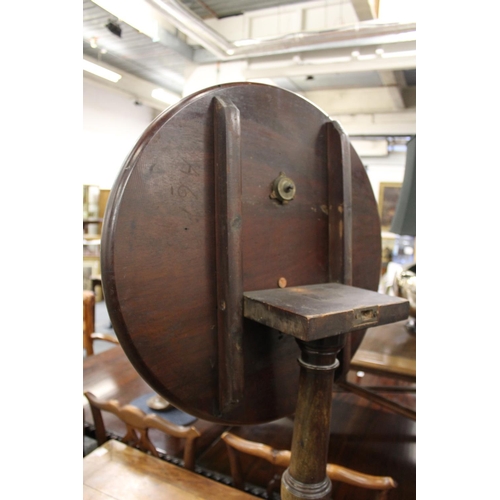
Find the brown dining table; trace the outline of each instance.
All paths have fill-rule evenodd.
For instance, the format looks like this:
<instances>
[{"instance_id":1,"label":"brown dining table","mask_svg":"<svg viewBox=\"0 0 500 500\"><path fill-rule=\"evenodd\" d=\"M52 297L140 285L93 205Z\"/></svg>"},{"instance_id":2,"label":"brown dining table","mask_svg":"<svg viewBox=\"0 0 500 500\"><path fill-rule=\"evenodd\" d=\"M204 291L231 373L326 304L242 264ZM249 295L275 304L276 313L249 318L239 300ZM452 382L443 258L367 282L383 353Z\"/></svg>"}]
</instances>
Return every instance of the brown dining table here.
<instances>
[{"instance_id":1,"label":"brown dining table","mask_svg":"<svg viewBox=\"0 0 500 500\"><path fill-rule=\"evenodd\" d=\"M384 376L389 376L410 382L416 382L416 336L410 333L406 327L407 321L401 321L368 329L361 344L351 361L350 368Z\"/></svg>"},{"instance_id":2,"label":"brown dining table","mask_svg":"<svg viewBox=\"0 0 500 500\"><path fill-rule=\"evenodd\" d=\"M159 499L182 500L250 500L255 497L237 489L225 485L159 459L115 440L109 440L84 458L83 465L83 500L142 500Z\"/></svg>"}]
</instances>

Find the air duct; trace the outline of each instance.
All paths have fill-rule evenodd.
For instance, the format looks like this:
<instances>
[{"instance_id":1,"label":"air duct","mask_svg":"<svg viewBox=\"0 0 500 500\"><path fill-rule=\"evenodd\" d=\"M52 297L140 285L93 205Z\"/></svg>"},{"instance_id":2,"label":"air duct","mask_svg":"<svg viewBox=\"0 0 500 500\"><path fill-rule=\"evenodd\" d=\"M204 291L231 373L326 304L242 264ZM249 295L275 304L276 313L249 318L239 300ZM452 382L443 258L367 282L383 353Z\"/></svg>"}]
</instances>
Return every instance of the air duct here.
<instances>
[{"instance_id":1,"label":"air duct","mask_svg":"<svg viewBox=\"0 0 500 500\"><path fill-rule=\"evenodd\" d=\"M219 59L224 60L258 57L267 55L318 49L337 48L385 43L395 43L415 40L416 23L382 23L375 21L368 21L332 30L317 32L303 32L272 39L260 40L248 40L233 43L205 24L203 20L191 11L184 5L176 0L146 0L160 15L165 16L167 21L210 52Z\"/></svg>"},{"instance_id":2,"label":"air duct","mask_svg":"<svg viewBox=\"0 0 500 500\"><path fill-rule=\"evenodd\" d=\"M231 51L233 48L232 43L228 41L221 35L206 25L201 18L200 18L181 3L173 0L145 0L161 15L166 16L166 20L180 31L198 43L203 47L218 57L224 59L231 55Z\"/></svg>"}]
</instances>

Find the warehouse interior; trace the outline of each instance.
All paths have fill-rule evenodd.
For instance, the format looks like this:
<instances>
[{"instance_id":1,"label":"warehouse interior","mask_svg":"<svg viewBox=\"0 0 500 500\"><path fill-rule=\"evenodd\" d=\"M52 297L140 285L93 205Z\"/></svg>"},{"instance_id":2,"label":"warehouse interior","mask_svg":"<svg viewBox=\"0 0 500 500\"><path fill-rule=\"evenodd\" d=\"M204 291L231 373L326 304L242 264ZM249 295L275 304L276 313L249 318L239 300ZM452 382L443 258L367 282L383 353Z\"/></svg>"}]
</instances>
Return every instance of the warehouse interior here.
<instances>
[{"instance_id":1,"label":"warehouse interior","mask_svg":"<svg viewBox=\"0 0 500 500\"><path fill-rule=\"evenodd\" d=\"M28 200L30 208L24 215L7 220L6 235L16 234L17 252L7 270L11 331L19 331L20 317L36 335L30 335L22 366L25 382L7 385L6 395L10 401L29 402L39 409L36 429L50 430L46 463L30 472L32 481L26 481L26 468L9 467L9 484L38 495L41 485L57 499L81 494L81 387L103 399L117 398L120 406L133 402L148 414L155 412L143 397L154 393L122 347L104 297L106 285L102 283L101 239L107 202L131 152L150 125L207 88L241 82L275 87L304 99L342 127L363 166L380 220L380 277L378 292L397 298L398 273L419 261L419 336L416 342L415 316L401 322L400 340L413 339L413 364L419 351L419 473L417 481L416 380L368 371L355 361L347 382L368 387L384 387L384 400L372 400L337 387L333 393L331 432L328 442L328 462L376 477L389 487L382 492L332 479L332 498L375 498L386 490L389 499L427 497L429 490L442 497L465 494L488 496L492 492L493 460L475 459L460 482L455 473L463 464L463 452L457 448L465 428L467 454L484 458L484 443L495 444L494 400L469 376L443 390L455 368L451 360L463 358L463 334L492 331L486 312L495 308L492 273L488 264L474 262L473 278L464 283L463 266L478 249L479 237L489 238L492 220L466 209L472 205L483 214L495 213L496 185L490 182L496 139L490 117L496 114L495 66L491 62L496 33L494 16L481 4L472 13L449 2L441 6L398 0L261 0L250 2L234 0L82 0L82 7L58 1L30 6L29 15L23 5L9 5L5 39L16 42L4 45L5 65L15 70L15 77L2 79L6 97L7 149L14 167L20 159L31 168L8 168L7 183L22 189L4 198L5 210ZM200 477L198 493L168 483L172 496L212 498L207 491L216 483L214 496L280 498L279 480L286 467L249 457L241 457L246 484L237 489L225 432L278 450L291 450L294 415L256 426L214 426L170 405L170 418L201 433L194 456L194 474ZM405 180L409 147L416 140L416 18L419 22L419 236L396 233L391 227ZM122 456L126 428L117 415L103 413L107 444L99 444L90 400L84 395L84 498L97 494L98 484L87 481L90 468L102 465L99 459ZM99 333L92 356L84 349L82 371L81 343L72 330L81 319L81 286L93 295L94 332ZM157 429L149 433L161 461L189 473L182 439L166 437ZM157 481L150 451L146 458L130 458L146 464L142 473L101 494L138 498L140 485ZM495 341L477 358L467 353L468 361L493 381ZM19 411L5 419L10 428L34 429L33 412ZM7 437L15 464L26 459L15 433ZM48 392L55 388L67 398L55 413ZM450 409L467 395L471 398L458 420ZM82 214L79 197L84 187L82 277L82 241L76 221ZM19 357L6 361L6 374L19 373ZM49 284L40 300L40 288L25 285L35 280ZM466 315L451 316L458 303L468 305ZM40 321L53 330L51 342L41 333ZM48 219L57 216L57 231L47 231ZM462 295L472 281L479 293ZM13 335L6 348L19 350ZM33 241L37 241L38 259L32 259ZM363 345L363 355L376 343ZM478 430L477 417L480 412L483 424ZM37 98L32 97L36 74ZM80 64L83 37L83 76ZM63 446L54 436L65 436Z\"/></svg>"}]
</instances>

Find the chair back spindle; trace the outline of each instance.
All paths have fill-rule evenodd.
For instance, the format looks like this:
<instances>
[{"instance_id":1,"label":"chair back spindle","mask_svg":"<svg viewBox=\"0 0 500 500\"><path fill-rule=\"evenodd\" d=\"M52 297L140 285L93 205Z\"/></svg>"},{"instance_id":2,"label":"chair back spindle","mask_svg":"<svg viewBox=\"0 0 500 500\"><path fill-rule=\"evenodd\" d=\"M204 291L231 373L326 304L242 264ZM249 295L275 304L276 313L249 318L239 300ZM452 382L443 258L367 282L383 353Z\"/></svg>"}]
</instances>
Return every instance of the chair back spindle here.
<instances>
[{"instance_id":1,"label":"chair back spindle","mask_svg":"<svg viewBox=\"0 0 500 500\"><path fill-rule=\"evenodd\" d=\"M233 480L233 486L244 491L244 477L240 459L238 452L264 459L276 466L285 468L289 466L292 453L288 450L277 450L265 444L249 441L228 432L223 432L222 437L226 445L230 464L231 473ZM386 476L376 476L365 474L334 464L327 464L326 474L333 481L340 481L355 486L379 491L377 498L380 500L386 499L389 491L398 485L393 478ZM273 489L279 489L280 484L275 475L268 484L267 489L268 498L270 497Z\"/></svg>"},{"instance_id":2,"label":"chair back spindle","mask_svg":"<svg viewBox=\"0 0 500 500\"><path fill-rule=\"evenodd\" d=\"M172 423L154 414L147 414L138 408L131 405L120 406L117 400L102 401L97 398L90 392L84 393L89 402L94 422L97 442L101 446L107 439L104 423L102 415L102 411L106 411L112 413L125 423L127 431L123 441L144 451L149 452L155 457L159 457L158 451L150 440L148 433L149 429L156 429L170 436L186 440L183 455L184 467L189 470L194 470L195 460L195 445L196 439L200 436L200 432L193 426L189 427L181 426Z\"/></svg>"}]
</instances>

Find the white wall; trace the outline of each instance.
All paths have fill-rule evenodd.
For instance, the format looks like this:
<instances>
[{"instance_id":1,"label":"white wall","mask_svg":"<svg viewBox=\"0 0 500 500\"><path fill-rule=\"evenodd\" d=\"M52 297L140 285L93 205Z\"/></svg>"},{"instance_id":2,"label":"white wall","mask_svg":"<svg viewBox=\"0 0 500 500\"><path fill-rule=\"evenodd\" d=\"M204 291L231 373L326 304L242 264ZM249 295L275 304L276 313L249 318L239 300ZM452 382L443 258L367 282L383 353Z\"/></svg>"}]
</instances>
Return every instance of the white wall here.
<instances>
[{"instance_id":1,"label":"white wall","mask_svg":"<svg viewBox=\"0 0 500 500\"><path fill-rule=\"evenodd\" d=\"M406 157L406 153L390 152L388 156L380 157L360 157L363 163L367 169L367 173L373 189L377 203L378 201L380 183L393 183L391 182L402 183L404 178L404 174Z\"/></svg>"},{"instance_id":2,"label":"white wall","mask_svg":"<svg viewBox=\"0 0 500 500\"><path fill-rule=\"evenodd\" d=\"M244 71L247 65L246 61L233 61L235 62L216 63L201 65L195 68L186 80L183 91L183 97L212 86L226 83L241 82L245 81Z\"/></svg>"},{"instance_id":3,"label":"white wall","mask_svg":"<svg viewBox=\"0 0 500 500\"><path fill-rule=\"evenodd\" d=\"M125 95L113 92L105 87L84 78L83 83L83 161L82 184L96 184L102 189L111 188L127 156L146 128L158 112L145 105L135 105L133 99Z\"/></svg>"}]
</instances>

